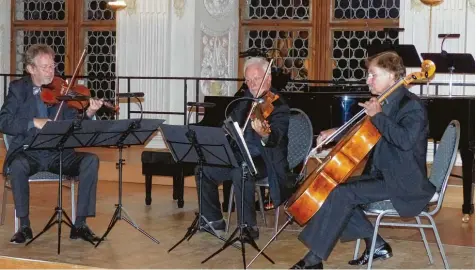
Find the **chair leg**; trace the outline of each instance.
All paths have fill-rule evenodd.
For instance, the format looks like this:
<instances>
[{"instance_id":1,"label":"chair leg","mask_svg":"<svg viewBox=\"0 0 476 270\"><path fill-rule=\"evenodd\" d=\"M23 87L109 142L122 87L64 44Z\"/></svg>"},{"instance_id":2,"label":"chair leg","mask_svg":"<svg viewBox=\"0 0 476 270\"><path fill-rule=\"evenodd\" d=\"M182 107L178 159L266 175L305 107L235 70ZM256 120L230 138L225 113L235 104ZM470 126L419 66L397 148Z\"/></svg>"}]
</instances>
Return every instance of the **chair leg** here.
<instances>
[{"instance_id":1,"label":"chair leg","mask_svg":"<svg viewBox=\"0 0 476 270\"><path fill-rule=\"evenodd\" d=\"M369 254L373 254L375 250L375 246L378 233L378 231L381 220L386 213L387 212L382 212L377 218L375 222L374 231L373 235L372 242ZM368 266L367 270L368 268L370 270L372 265L373 260L373 256L369 256Z\"/></svg>"},{"instance_id":2,"label":"chair leg","mask_svg":"<svg viewBox=\"0 0 476 270\"><path fill-rule=\"evenodd\" d=\"M274 230L275 228L274 233L277 234L278 230L279 220L279 216L280 212L279 207L278 205L275 209L275 215ZM277 241L277 237L278 239L277 235L274 240L275 241Z\"/></svg>"},{"instance_id":3,"label":"chair leg","mask_svg":"<svg viewBox=\"0 0 476 270\"><path fill-rule=\"evenodd\" d=\"M228 208L228 213L226 225L226 229L225 230L228 235L230 225L232 210L232 206L234 199L234 185L231 185L229 197Z\"/></svg>"},{"instance_id":4,"label":"chair leg","mask_svg":"<svg viewBox=\"0 0 476 270\"><path fill-rule=\"evenodd\" d=\"M71 180L71 187L70 185L71 193L71 218L73 223L73 225L76 219L76 212L75 195L75 181L73 180Z\"/></svg>"},{"instance_id":5,"label":"chair leg","mask_svg":"<svg viewBox=\"0 0 476 270\"><path fill-rule=\"evenodd\" d=\"M445 269L449 269L449 265L447 259L439 234L435 223L433 219L430 215L424 215L427 216L432 226L435 236L440 252L444 265Z\"/></svg>"},{"instance_id":6,"label":"chair leg","mask_svg":"<svg viewBox=\"0 0 476 270\"><path fill-rule=\"evenodd\" d=\"M7 195L7 191L6 182L4 185L3 192L2 207L0 221L0 225L3 225L5 220L6 211ZM3 180L6 181L6 180L7 179Z\"/></svg>"},{"instance_id":7,"label":"chair leg","mask_svg":"<svg viewBox=\"0 0 476 270\"><path fill-rule=\"evenodd\" d=\"M19 228L19 219L16 215L16 208L14 211L14 223L15 231L14 230L15 234L18 230Z\"/></svg>"},{"instance_id":8,"label":"chair leg","mask_svg":"<svg viewBox=\"0 0 476 270\"><path fill-rule=\"evenodd\" d=\"M424 233L424 228L419 228L424 245L427 252L428 257L431 265L432 263L433 265L434 261L428 243L425 232ZM422 225L420 217L416 216L415 219L416 217L417 224Z\"/></svg>"},{"instance_id":9,"label":"chair leg","mask_svg":"<svg viewBox=\"0 0 476 270\"><path fill-rule=\"evenodd\" d=\"M261 190L259 186L256 186L255 190L258 194L260 210L264 223L265 227L267 227L267 222L264 209L263 199L261 194Z\"/></svg>"},{"instance_id":10,"label":"chair leg","mask_svg":"<svg viewBox=\"0 0 476 270\"><path fill-rule=\"evenodd\" d=\"M358 256L360 245L361 239L357 239L356 242L355 250L354 251L354 255L353 259L355 260L359 257Z\"/></svg>"}]
</instances>

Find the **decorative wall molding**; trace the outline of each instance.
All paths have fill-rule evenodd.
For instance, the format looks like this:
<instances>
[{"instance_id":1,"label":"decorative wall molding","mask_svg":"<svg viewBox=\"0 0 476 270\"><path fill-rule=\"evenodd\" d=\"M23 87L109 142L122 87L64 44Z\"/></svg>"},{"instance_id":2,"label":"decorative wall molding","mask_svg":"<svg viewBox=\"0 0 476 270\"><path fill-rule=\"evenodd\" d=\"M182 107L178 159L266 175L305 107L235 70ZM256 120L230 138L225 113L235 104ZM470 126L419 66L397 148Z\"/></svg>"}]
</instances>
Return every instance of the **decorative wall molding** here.
<instances>
[{"instance_id":1,"label":"decorative wall molding","mask_svg":"<svg viewBox=\"0 0 476 270\"><path fill-rule=\"evenodd\" d=\"M469 0L467 1L468 9L474 13L475 11L475 0Z\"/></svg>"},{"instance_id":2,"label":"decorative wall molding","mask_svg":"<svg viewBox=\"0 0 476 270\"><path fill-rule=\"evenodd\" d=\"M235 64L237 60L236 57L237 41L235 38L236 24L232 23L229 29L222 31L216 31L208 27L201 23L201 34L202 48L200 77L211 77L226 78L235 77L234 70ZM231 88L234 82L216 81L200 81L200 88L203 95L217 95L224 96L229 95L232 89Z\"/></svg>"},{"instance_id":3,"label":"decorative wall molding","mask_svg":"<svg viewBox=\"0 0 476 270\"><path fill-rule=\"evenodd\" d=\"M211 16L217 19L220 19L224 17L229 14L231 10L233 10L235 3L236 0L205 0L203 1L205 8L210 15Z\"/></svg>"},{"instance_id":4,"label":"decorative wall molding","mask_svg":"<svg viewBox=\"0 0 476 270\"><path fill-rule=\"evenodd\" d=\"M184 14L185 10L185 5L186 5L185 1L187 0L173 0L174 13L175 13L178 18L182 18Z\"/></svg>"}]
</instances>

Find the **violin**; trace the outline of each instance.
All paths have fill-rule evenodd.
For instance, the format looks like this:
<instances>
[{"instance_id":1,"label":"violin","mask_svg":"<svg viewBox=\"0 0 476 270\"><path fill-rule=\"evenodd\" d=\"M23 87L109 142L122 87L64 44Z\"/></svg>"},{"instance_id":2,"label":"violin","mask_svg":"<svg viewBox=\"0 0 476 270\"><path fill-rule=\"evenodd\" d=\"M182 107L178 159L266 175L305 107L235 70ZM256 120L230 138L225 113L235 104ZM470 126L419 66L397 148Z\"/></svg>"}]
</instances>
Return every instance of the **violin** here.
<instances>
[{"instance_id":1,"label":"violin","mask_svg":"<svg viewBox=\"0 0 476 270\"><path fill-rule=\"evenodd\" d=\"M264 99L264 102L260 103L254 101L249 112L242 129L243 134L250 119L253 120L258 120L264 122L269 115L271 114L274 109L274 105L272 103L279 98L279 96L269 91L262 96L261 97L262 89L263 85L271 67L274 59L272 59L269 63L265 71L264 76L261 82L256 96ZM267 134L271 133L270 127L266 125L263 125Z\"/></svg>"},{"instance_id":2,"label":"violin","mask_svg":"<svg viewBox=\"0 0 476 270\"><path fill-rule=\"evenodd\" d=\"M72 93L81 96L88 97L83 101L67 101L68 106L78 109L83 109L89 105L90 90L86 87L81 85L74 85L75 80L79 71L80 67L84 61L86 55L87 49L85 48L76 67L71 80L71 83L68 83L62 79L58 77L54 77L51 83L45 87L42 88L41 97L43 102L51 105L59 103L57 99L58 96L62 96L69 95ZM61 101L54 120L55 121L57 120L62 108L65 101ZM113 107L115 111L116 109L110 104L103 103L107 107Z\"/></svg>"},{"instance_id":3,"label":"violin","mask_svg":"<svg viewBox=\"0 0 476 270\"><path fill-rule=\"evenodd\" d=\"M43 86L40 96L43 102L48 105L55 105L61 102L56 97L66 95L66 90L69 86L66 81L59 77L54 77L51 83ZM82 110L89 106L89 98L91 98L90 89L83 85L76 85L70 87L69 94L73 94L77 96L87 97L85 100L78 101L78 100L67 101L68 107L73 108L78 110ZM116 112L117 112L118 108L107 102L104 102L104 106Z\"/></svg>"},{"instance_id":4,"label":"violin","mask_svg":"<svg viewBox=\"0 0 476 270\"><path fill-rule=\"evenodd\" d=\"M260 98L264 99L264 102L257 105L257 106L250 116L251 121L257 120L261 122L264 122L274 110L274 105L272 104L275 100L280 99L278 95L270 91L269 91L261 97ZM265 130L264 131L268 134L272 133L271 132L271 128L270 130L269 126L265 126Z\"/></svg>"}]
</instances>

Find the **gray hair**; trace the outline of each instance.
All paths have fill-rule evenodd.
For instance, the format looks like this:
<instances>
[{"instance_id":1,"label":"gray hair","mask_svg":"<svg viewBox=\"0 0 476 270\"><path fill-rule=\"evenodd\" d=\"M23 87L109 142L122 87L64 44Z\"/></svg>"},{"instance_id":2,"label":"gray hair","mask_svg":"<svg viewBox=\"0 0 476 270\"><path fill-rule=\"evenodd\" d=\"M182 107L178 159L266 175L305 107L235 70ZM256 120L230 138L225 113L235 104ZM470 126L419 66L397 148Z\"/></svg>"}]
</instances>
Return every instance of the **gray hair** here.
<instances>
[{"instance_id":1,"label":"gray hair","mask_svg":"<svg viewBox=\"0 0 476 270\"><path fill-rule=\"evenodd\" d=\"M48 54L52 56L54 59L55 54L54 50L49 46L44 44L35 44L31 46L30 46L26 52L25 55L25 66L31 65L35 65L34 60L38 55L43 54Z\"/></svg>"},{"instance_id":2,"label":"gray hair","mask_svg":"<svg viewBox=\"0 0 476 270\"><path fill-rule=\"evenodd\" d=\"M248 59L245 62L243 71L246 73L246 71L249 66L258 65L262 67L263 72L266 72L267 66L268 68L269 63L265 58L259 57L252 57ZM270 75L271 73L271 68L269 68L267 74L265 75Z\"/></svg>"}]
</instances>

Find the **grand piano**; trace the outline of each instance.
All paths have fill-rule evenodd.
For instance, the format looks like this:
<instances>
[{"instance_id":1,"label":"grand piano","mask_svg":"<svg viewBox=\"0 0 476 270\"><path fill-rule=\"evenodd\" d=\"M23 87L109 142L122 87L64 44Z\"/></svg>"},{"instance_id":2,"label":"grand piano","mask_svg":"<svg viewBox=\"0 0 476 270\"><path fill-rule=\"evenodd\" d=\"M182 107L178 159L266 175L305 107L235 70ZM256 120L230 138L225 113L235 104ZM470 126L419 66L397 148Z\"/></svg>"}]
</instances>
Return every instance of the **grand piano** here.
<instances>
[{"instance_id":1,"label":"grand piano","mask_svg":"<svg viewBox=\"0 0 476 270\"><path fill-rule=\"evenodd\" d=\"M462 160L463 197L464 203L462 207L463 214L467 217L474 212L472 185L474 182L474 157L475 141L474 124L475 120L474 101L474 96L454 96L450 97L440 96L421 96L421 98L426 105L429 117L430 134L428 135L435 141L439 141L446 127L451 120L455 119L460 122L461 132L459 148ZM356 103L368 100L370 96L368 91L345 91L345 89L339 89L339 91L311 92L282 92L280 93L287 101L291 108L298 108L304 111L309 117L312 123L314 132L316 136L323 130L339 126L345 122L361 109ZM228 104L237 97L213 96L206 96L204 102L211 102L217 105L212 108L206 108L203 119L200 122L201 125L212 126L220 126L224 118L224 111Z\"/></svg>"}]
</instances>

